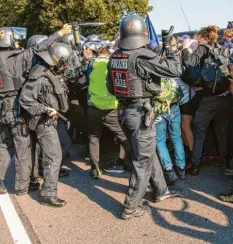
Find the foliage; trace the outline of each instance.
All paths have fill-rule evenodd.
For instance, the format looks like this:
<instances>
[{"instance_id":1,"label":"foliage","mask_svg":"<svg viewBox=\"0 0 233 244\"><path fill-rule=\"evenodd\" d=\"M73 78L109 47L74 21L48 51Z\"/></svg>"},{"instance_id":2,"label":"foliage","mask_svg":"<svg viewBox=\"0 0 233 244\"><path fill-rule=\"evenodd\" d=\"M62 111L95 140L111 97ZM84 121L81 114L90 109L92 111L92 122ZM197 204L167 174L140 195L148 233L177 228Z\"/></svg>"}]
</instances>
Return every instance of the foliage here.
<instances>
[{"instance_id":1,"label":"foliage","mask_svg":"<svg viewBox=\"0 0 233 244\"><path fill-rule=\"evenodd\" d=\"M152 7L149 4L149 0L78 0L27 0L6 0L4 1L0 0L0 7L1 11L0 16L0 25L16 26L27 27L30 34L49 34L56 31L59 28L65 23L79 20L84 21L97 21L104 22L106 25L96 28L82 27L82 34L85 35L95 32L96 33L102 33L104 38L109 39L114 39L117 33L120 20L124 14L138 12L141 16L145 17L147 13L151 11Z\"/></svg>"}]
</instances>

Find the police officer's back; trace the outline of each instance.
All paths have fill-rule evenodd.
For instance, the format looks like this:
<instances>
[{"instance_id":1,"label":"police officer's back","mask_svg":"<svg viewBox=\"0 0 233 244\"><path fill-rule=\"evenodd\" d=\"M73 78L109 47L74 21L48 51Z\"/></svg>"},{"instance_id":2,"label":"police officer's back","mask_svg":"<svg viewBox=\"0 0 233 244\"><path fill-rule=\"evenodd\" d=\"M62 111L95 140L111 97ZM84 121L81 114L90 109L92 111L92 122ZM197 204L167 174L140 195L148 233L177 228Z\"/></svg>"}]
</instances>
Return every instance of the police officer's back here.
<instances>
[{"instance_id":1,"label":"police officer's back","mask_svg":"<svg viewBox=\"0 0 233 244\"><path fill-rule=\"evenodd\" d=\"M120 102L119 113L119 119L130 142L132 147L133 155L132 161L134 168L131 178L128 192L125 201L125 207L121 218L128 219L137 216L144 215L148 210L148 206L143 206L141 201L145 194L149 180L156 196L155 201L160 201L178 194L177 192L168 190L158 158L155 149L155 130L153 110L151 106L151 98L154 94L158 95L161 91L160 82L160 77L176 77L181 75L181 65L178 57L175 57L170 48L170 44L172 37L169 35L164 38L164 46L168 55L166 60L160 60L160 57L153 52L147 49L145 45L149 44L147 28L142 18L136 15L126 16L121 22L120 27L120 34L119 49L111 56L108 69L108 86L109 92L116 96Z\"/></svg>"}]
</instances>

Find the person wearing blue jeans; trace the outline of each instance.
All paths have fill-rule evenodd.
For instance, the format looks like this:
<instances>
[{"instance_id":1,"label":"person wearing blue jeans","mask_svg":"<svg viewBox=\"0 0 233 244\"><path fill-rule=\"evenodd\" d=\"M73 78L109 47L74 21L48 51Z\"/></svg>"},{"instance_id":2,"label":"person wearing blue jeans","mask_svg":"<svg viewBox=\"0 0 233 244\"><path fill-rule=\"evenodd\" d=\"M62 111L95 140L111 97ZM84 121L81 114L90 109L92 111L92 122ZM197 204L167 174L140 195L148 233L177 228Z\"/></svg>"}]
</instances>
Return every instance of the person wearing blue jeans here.
<instances>
[{"instance_id":1,"label":"person wearing blue jeans","mask_svg":"<svg viewBox=\"0 0 233 244\"><path fill-rule=\"evenodd\" d=\"M168 183L172 184L178 179L177 176L183 181L186 177L186 168L184 147L182 142L181 131L181 117L179 105L178 103L171 104L169 113L168 111L160 115L156 119L156 139L157 149L164 172L165 177ZM175 158L176 174L175 172L171 158L166 143L167 130L168 128L170 138L172 142L174 147Z\"/></svg>"}]
</instances>

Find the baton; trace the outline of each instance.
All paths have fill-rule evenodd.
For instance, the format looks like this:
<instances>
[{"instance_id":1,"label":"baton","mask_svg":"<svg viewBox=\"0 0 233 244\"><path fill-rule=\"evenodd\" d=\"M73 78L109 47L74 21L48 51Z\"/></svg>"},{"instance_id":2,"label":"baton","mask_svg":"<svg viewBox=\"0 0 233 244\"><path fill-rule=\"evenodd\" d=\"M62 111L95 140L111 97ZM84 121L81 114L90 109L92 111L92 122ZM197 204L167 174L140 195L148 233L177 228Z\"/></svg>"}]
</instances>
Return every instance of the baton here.
<instances>
[{"instance_id":1,"label":"baton","mask_svg":"<svg viewBox=\"0 0 233 244\"><path fill-rule=\"evenodd\" d=\"M70 125L70 121L64 116L58 112L57 113L58 117L63 121L67 123L67 129L69 129ZM41 103L47 107L49 108L49 107L45 102L40 99L38 99L40 103Z\"/></svg>"}]
</instances>

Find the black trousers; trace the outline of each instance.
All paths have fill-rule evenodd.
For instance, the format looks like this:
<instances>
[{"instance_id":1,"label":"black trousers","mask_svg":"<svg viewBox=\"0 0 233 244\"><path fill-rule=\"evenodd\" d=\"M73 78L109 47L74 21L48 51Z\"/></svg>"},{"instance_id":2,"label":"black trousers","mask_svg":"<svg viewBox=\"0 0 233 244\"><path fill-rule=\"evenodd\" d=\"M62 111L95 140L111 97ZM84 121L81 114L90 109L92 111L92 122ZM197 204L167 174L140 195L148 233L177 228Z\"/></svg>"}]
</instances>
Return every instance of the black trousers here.
<instances>
[{"instance_id":1,"label":"black trousers","mask_svg":"<svg viewBox=\"0 0 233 244\"><path fill-rule=\"evenodd\" d=\"M11 159L14 154L14 146L13 139L11 133L10 127L4 124L1 124L0 122L0 180L4 180L6 172L11 161Z\"/></svg>"},{"instance_id":2,"label":"black trousers","mask_svg":"<svg viewBox=\"0 0 233 244\"><path fill-rule=\"evenodd\" d=\"M118 115L117 110L101 110L94 107L89 107L87 111L88 126L89 138L89 150L91 163L93 168L99 167L99 161L100 143L100 139L102 135L103 129L104 127L110 130L117 138L120 144L124 147L127 152L128 150L128 145L126 137L118 121Z\"/></svg>"},{"instance_id":3,"label":"black trousers","mask_svg":"<svg viewBox=\"0 0 233 244\"><path fill-rule=\"evenodd\" d=\"M127 108L119 110L119 120L128 140L129 140L132 151L132 157L133 171L130 179L129 186L125 201L125 208L130 209L136 209L145 195L147 188L149 182L157 196L163 195L167 190L167 186L164 177L160 162L156 153L156 137L155 125L154 122L151 126L147 127L144 124L144 112L142 106L138 106L137 108Z\"/></svg>"},{"instance_id":4,"label":"black trousers","mask_svg":"<svg viewBox=\"0 0 233 244\"><path fill-rule=\"evenodd\" d=\"M194 121L194 145L192 155L192 164L199 165L202 152L203 148L204 138L205 140L206 131L212 120L214 123L214 128L218 141L218 151L222 159L226 162L228 156L227 139L228 125L229 121L230 109L230 97L220 97L212 96L210 97L204 97L201 102L199 108L196 113Z\"/></svg>"}]
</instances>

